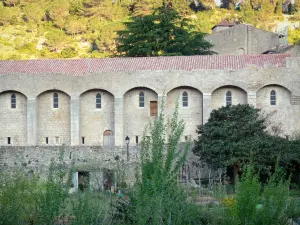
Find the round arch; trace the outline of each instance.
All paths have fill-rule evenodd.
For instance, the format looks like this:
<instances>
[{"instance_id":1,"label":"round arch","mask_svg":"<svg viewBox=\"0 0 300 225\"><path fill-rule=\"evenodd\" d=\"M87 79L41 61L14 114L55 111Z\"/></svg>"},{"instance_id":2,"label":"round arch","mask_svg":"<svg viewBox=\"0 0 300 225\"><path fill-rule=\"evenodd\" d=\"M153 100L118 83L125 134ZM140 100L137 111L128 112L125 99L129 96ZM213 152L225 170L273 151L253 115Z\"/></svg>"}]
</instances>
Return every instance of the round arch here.
<instances>
[{"instance_id":1,"label":"round arch","mask_svg":"<svg viewBox=\"0 0 300 225\"><path fill-rule=\"evenodd\" d=\"M181 88L184 89L184 88L189 89L193 89L198 91L202 94L204 93L196 87L192 85L178 85L180 86L171 87L173 88L166 89L166 94L167 94L171 91L175 89Z\"/></svg>"},{"instance_id":2,"label":"round arch","mask_svg":"<svg viewBox=\"0 0 300 225\"><path fill-rule=\"evenodd\" d=\"M37 94L36 97L37 98L43 94L45 93L54 92L58 92L63 93L69 96L70 97L72 96L68 93L62 90L58 89L48 89L46 90L45 90Z\"/></svg>"},{"instance_id":3,"label":"round arch","mask_svg":"<svg viewBox=\"0 0 300 225\"><path fill-rule=\"evenodd\" d=\"M2 127L0 131L0 145L17 145L15 146L23 145L27 145L27 96L21 92L14 90L5 90L0 93L0 119Z\"/></svg>"},{"instance_id":4,"label":"round arch","mask_svg":"<svg viewBox=\"0 0 300 225\"><path fill-rule=\"evenodd\" d=\"M268 83L270 84L266 84L259 87L256 92L257 93L262 89L268 87L277 87L282 88L289 92L291 95L292 91L291 93L290 89L283 85L274 83Z\"/></svg>"},{"instance_id":5,"label":"round arch","mask_svg":"<svg viewBox=\"0 0 300 225\"><path fill-rule=\"evenodd\" d=\"M203 110L203 93L198 89L192 86L182 85L184 86L179 86L175 87L168 92L167 91L166 106L166 118L171 119L178 100L178 115L179 119L182 119L185 123L185 128L181 140L183 142L189 139L193 139L197 137L197 133L196 132L197 126L202 124Z\"/></svg>"},{"instance_id":6,"label":"round arch","mask_svg":"<svg viewBox=\"0 0 300 225\"><path fill-rule=\"evenodd\" d=\"M0 96L1 94L12 93L17 93L22 95L26 97L27 99L27 95L22 92L19 90L11 89L7 89L9 90L4 90L0 92Z\"/></svg>"},{"instance_id":7,"label":"round arch","mask_svg":"<svg viewBox=\"0 0 300 225\"><path fill-rule=\"evenodd\" d=\"M97 88L93 88L85 91L79 95L80 107L80 118L79 122L80 132L80 136L86 140L84 144L89 145L109 146L114 143L113 134L108 139L104 134L105 131L108 130L114 133L114 95L110 92L104 89Z\"/></svg>"},{"instance_id":8,"label":"round arch","mask_svg":"<svg viewBox=\"0 0 300 225\"><path fill-rule=\"evenodd\" d=\"M63 91L56 89L50 89L42 92L38 94L36 98L37 104L37 145L59 145L64 144L69 145L71 142L70 131L71 127L70 118L70 100L71 98L69 94ZM59 95L55 95L56 92Z\"/></svg>"},{"instance_id":9,"label":"round arch","mask_svg":"<svg viewBox=\"0 0 300 225\"><path fill-rule=\"evenodd\" d=\"M128 89L125 89L127 90L123 93L123 97L129 92L133 90L142 89L147 89L152 91L158 95L158 93L156 89L152 87L146 86L134 86Z\"/></svg>"},{"instance_id":10,"label":"round arch","mask_svg":"<svg viewBox=\"0 0 300 225\"><path fill-rule=\"evenodd\" d=\"M98 92L96 91L102 92L106 92L113 96L115 95L110 91L102 88L90 88L92 89L88 89L82 92L79 96L80 97L85 94L89 92L95 91Z\"/></svg>"},{"instance_id":11,"label":"round arch","mask_svg":"<svg viewBox=\"0 0 300 225\"><path fill-rule=\"evenodd\" d=\"M232 85L225 85L218 87L212 91L211 97L212 105L212 109L216 109L223 106L230 105L243 104L247 104L248 102L247 91L244 89L238 86ZM229 100L229 98L226 98L228 92L229 93L230 93L230 102L228 102Z\"/></svg>"},{"instance_id":12,"label":"round arch","mask_svg":"<svg viewBox=\"0 0 300 225\"><path fill-rule=\"evenodd\" d=\"M158 93L154 90L148 87L142 86L136 86L126 91L123 96L124 108L124 140L127 135L132 140L142 136L146 125L153 119L158 115L158 104L159 106L158 97ZM134 145L134 142L130 142L130 145ZM142 99L140 93L143 92Z\"/></svg>"},{"instance_id":13,"label":"round arch","mask_svg":"<svg viewBox=\"0 0 300 225\"><path fill-rule=\"evenodd\" d=\"M212 93L219 89L224 88L236 88L241 90L247 93L248 92L247 89L238 85L232 84L225 84L227 85L222 85L215 88L212 92Z\"/></svg>"}]
</instances>

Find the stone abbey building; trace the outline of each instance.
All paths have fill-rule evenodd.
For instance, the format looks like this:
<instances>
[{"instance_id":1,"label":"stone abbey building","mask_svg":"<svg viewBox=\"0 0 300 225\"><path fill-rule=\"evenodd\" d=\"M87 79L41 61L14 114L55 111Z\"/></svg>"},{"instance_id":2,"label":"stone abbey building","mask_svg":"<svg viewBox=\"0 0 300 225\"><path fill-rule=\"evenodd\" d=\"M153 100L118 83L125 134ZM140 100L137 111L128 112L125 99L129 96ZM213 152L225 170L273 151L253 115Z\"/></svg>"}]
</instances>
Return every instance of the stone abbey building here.
<instances>
[{"instance_id":1,"label":"stone abbey building","mask_svg":"<svg viewBox=\"0 0 300 225\"><path fill-rule=\"evenodd\" d=\"M211 111L225 105L243 104L247 103L259 108L266 113L272 113L270 126L275 125L280 127L281 135L291 135L300 129L300 58L287 55L272 55L208 56L183 56L165 57L52 60L6 61L0 61L0 166L33 165L49 164L49 159L53 154L57 158L57 146L66 145L65 157L66 162L75 156L85 169L87 164L86 158L93 160L97 158L105 165L109 165L116 152L124 149L126 136L130 137L130 148L134 150L141 140L145 126L159 113L161 99L165 98L165 110L167 118L171 118L177 98L179 102L179 116L185 121L186 125L182 141L196 138L196 126L205 123L208 119Z\"/></svg>"}]
</instances>

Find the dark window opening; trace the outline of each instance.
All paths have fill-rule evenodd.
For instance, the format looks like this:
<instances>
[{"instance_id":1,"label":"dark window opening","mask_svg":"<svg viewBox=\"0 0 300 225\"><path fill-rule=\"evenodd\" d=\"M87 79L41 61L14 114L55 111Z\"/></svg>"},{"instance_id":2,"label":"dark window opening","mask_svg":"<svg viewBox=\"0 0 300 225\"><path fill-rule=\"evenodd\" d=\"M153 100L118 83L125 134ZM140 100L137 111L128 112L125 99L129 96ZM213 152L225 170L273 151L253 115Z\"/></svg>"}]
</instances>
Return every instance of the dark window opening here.
<instances>
[{"instance_id":1,"label":"dark window opening","mask_svg":"<svg viewBox=\"0 0 300 225\"><path fill-rule=\"evenodd\" d=\"M230 91L229 90L226 94L226 106L231 106L232 104L232 95Z\"/></svg>"},{"instance_id":2,"label":"dark window opening","mask_svg":"<svg viewBox=\"0 0 300 225\"><path fill-rule=\"evenodd\" d=\"M139 107L144 107L144 92L140 92L139 95Z\"/></svg>"},{"instance_id":3,"label":"dark window opening","mask_svg":"<svg viewBox=\"0 0 300 225\"><path fill-rule=\"evenodd\" d=\"M138 136L136 136L136 144L138 144L139 143Z\"/></svg>"},{"instance_id":4,"label":"dark window opening","mask_svg":"<svg viewBox=\"0 0 300 225\"><path fill-rule=\"evenodd\" d=\"M45 139L45 143L48 144L49 142L49 140L47 136Z\"/></svg>"},{"instance_id":5,"label":"dark window opening","mask_svg":"<svg viewBox=\"0 0 300 225\"><path fill-rule=\"evenodd\" d=\"M56 93L54 93L53 98L53 108L58 108L59 106L58 98L58 94Z\"/></svg>"},{"instance_id":6,"label":"dark window opening","mask_svg":"<svg viewBox=\"0 0 300 225\"><path fill-rule=\"evenodd\" d=\"M85 137L82 137L82 144L85 144Z\"/></svg>"},{"instance_id":7,"label":"dark window opening","mask_svg":"<svg viewBox=\"0 0 300 225\"><path fill-rule=\"evenodd\" d=\"M101 109L101 95L99 92L96 96L96 107L97 109Z\"/></svg>"},{"instance_id":8,"label":"dark window opening","mask_svg":"<svg viewBox=\"0 0 300 225\"><path fill-rule=\"evenodd\" d=\"M187 92L183 92L182 97L182 106L184 107L188 107L188 93Z\"/></svg>"},{"instance_id":9,"label":"dark window opening","mask_svg":"<svg viewBox=\"0 0 300 225\"><path fill-rule=\"evenodd\" d=\"M16 108L16 96L17 95L13 94L11 96L11 108Z\"/></svg>"},{"instance_id":10,"label":"dark window opening","mask_svg":"<svg viewBox=\"0 0 300 225\"><path fill-rule=\"evenodd\" d=\"M276 93L273 89L270 93L270 104L272 105L276 105Z\"/></svg>"},{"instance_id":11,"label":"dark window opening","mask_svg":"<svg viewBox=\"0 0 300 225\"><path fill-rule=\"evenodd\" d=\"M7 137L7 144L11 144L11 137Z\"/></svg>"}]
</instances>

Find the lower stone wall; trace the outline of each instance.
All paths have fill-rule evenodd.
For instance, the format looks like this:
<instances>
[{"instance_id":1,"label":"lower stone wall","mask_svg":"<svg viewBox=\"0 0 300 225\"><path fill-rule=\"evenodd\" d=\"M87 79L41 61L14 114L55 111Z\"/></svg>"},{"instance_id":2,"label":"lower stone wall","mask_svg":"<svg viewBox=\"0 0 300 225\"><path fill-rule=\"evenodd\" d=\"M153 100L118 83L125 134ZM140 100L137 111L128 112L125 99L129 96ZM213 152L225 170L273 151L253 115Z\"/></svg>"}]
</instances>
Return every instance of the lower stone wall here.
<instances>
[{"instance_id":1,"label":"lower stone wall","mask_svg":"<svg viewBox=\"0 0 300 225\"><path fill-rule=\"evenodd\" d=\"M125 180L128 184L134 182L135 169L138 161L137 147L129 147L129 161L127 161L127 148L118 147L114 148L79 146L70 147L68 146L46 146L48 147L38 146L19 147L15 146L0 146L0 171L21 170L30 173L34 173L39 174L42 178L46 178L49 170L50 165L52 160L57 163L61 163L67 168L73 168L77 171L85 171L91 173L91 182L97 174L102 176L104 170L109 170L114 171L119 170L125 170ZM98 176L99 180L103 179ZM99 185L95 185L100 189Z\"/></svg>"},{"instance_id":2,"label":"lower stone wall","mask_svg":"<svg viewBox=\"0 0 300 225\"><path fill-rule=\"evenodd\" d=\"M110 170L115 178L120 172L124 177L124 181L128 184L133 184L135 180L135 176L139 163L139 150L137 146L129 147L129 160L127 160L127 147L115 147L113 148L97 146L20 146L0 146L0 172L21 170L29 174L39 174L41 178L46 178L51 164L51 160L69 169L73 168L74 171L89 172L89 181L92 188L97 189L104 189L105 172ZM208 168L204 164L200 162L198 157L195 156L191 153L188 158L184 169L180 171L182 179L198 179L201 172L201 178L205 178L208 177ZM184 148L184 146L180 146L180 148ZM186 168L189 168L187 172Z\"/></svg>"}]
</instances>

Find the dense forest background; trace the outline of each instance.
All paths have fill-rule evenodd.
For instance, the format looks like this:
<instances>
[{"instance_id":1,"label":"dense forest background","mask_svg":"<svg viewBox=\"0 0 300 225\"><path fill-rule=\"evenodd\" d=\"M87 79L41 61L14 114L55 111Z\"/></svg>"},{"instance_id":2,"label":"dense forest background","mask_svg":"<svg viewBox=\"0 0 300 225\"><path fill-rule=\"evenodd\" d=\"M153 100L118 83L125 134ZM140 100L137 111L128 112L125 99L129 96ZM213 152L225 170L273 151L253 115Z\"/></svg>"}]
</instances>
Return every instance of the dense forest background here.
<instances>
[{"instance_id":1,"label":"dense forest background","mask_svg":"<svg viewBox=\"0 0 300 225\"><path fill-rule=\"evenodd\" d=\"M133 16L143 16L153 13L153 9L162 5L162 0L0 0L0 59L25 59L48 58L72 58L95 57L113 57L116 53L116 45L117 31L125 29L124 22L130 21ZM300 0L295 0L291 3L281 0L223 0L220 7L216 7L215 0L169 0L182 17L188 18L192 24L195 32L210 33L213 26L223 20L234 22L251 24L256 27L276 32L281 25L289 26L289 43L294 44L300 39Z\"/></svg>"}]
</instances>

